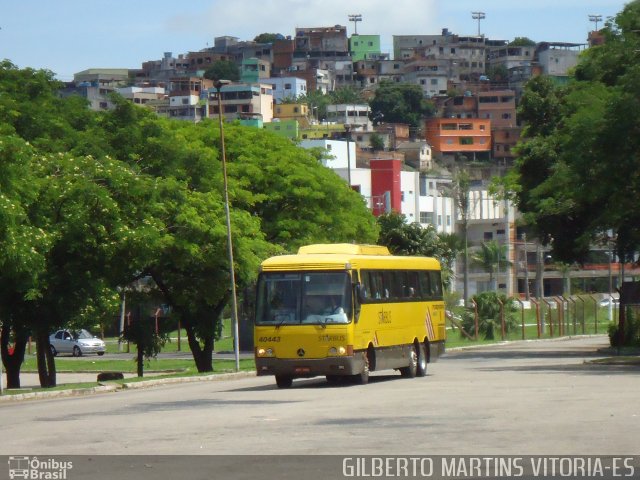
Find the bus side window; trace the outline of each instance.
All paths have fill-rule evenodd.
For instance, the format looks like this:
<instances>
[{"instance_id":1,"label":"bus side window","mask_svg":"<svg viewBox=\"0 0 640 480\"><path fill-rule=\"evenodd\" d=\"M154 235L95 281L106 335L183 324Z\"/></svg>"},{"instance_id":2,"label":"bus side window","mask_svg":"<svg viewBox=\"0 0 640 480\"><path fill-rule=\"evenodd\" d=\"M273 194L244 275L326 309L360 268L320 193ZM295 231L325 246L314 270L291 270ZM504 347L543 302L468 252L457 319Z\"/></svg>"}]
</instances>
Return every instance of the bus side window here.
<instances>
[{"instance_id":1,"label":"bus side window","mask_svg":"<svg viewBox=\"0 0 640 480\"><path fill-rule=\"evenodd\" d=\"M409 295L409 298L416 298L420 296L420 286L418 274L416 271L407 271L407 286Z\"/></svg>"},{"instance_id":2,"label":"bus side window","mask_svg":"<svg viewBox=\"0 0 640 480\"><path fill-rule=\"evenodd\" d=\"M441 275L439 271L429 271L429 276L431 291L431 297L434 299L442 299L442 294L443 296L442 290Z\"/></svg>"},{"instance_id":3,"label":"bus side window","mask_svg":"<svg viewBox=\"0 0 640 480\"><path fill-rule=\"evenodd\" d=\"M370 290L369 297L373 299L380 299L384 298L384 290L383 283L382 272L378 271L369 271L368 273L370 285Z\"/></svg>"},{"instance_id":4,"label":"bus side window","mask_svg":"<svg viewBox=\"0 0 640 480\"><path fill-rule=\"evenodd\" d=\"M420 271L419 276L421 296L422 299L428 300L432 299L430 280L428 272L424 271Z\"/></svg>"}]
</instances>

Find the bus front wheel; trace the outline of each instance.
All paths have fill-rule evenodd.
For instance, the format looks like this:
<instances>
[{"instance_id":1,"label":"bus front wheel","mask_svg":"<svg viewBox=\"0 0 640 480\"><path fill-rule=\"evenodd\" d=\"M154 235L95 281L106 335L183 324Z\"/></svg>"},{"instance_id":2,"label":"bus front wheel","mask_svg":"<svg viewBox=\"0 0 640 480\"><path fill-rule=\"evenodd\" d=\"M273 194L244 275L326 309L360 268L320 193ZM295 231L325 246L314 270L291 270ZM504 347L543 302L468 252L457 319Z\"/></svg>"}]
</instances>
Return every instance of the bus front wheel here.
<instances>
[{"instance_id":1,"label":"bus front wheel","mask_svg":"<svg viewBox=\"0 0 640 480\"><path fill-rule=\"evenodd\" d=\"M362 372L353 376L354 380L356 384L364 385L369 382L370 366L369 351L364 356L364 364Z\"/></svg>"},{"instance_id":2,"label":"bus front wheel","mask_svg":"<svg viewBox=\"0 0 640 480\"><path fill-rule=\"evenodd\" d=\"M278 388L289 388L293 385L292 384L293 379L291 377L280 375L276 375L275 377Z\"/></svg>"}]
</instances>

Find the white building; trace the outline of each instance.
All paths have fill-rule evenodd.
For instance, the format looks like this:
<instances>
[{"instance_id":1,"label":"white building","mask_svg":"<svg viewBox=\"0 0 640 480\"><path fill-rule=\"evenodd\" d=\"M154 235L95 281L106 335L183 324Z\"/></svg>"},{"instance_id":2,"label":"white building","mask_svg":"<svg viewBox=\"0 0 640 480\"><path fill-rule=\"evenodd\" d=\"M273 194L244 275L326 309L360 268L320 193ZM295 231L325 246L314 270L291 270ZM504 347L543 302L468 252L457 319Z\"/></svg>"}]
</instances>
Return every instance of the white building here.
<instances>
[{"instance_id":1,"label":"white building","mask_svg":"<svg viewBox=\"0 0 640 480\"><path fill-rule=\"evenodd\" d=\"M307 82L303 79L295 77L271 77L260 81L266 84L271 84L273 89L273 96L275 103L282 103L283 100L288 99L296 99L301 96L306 95L307 91Z\"/></svg>"}]
</instances>

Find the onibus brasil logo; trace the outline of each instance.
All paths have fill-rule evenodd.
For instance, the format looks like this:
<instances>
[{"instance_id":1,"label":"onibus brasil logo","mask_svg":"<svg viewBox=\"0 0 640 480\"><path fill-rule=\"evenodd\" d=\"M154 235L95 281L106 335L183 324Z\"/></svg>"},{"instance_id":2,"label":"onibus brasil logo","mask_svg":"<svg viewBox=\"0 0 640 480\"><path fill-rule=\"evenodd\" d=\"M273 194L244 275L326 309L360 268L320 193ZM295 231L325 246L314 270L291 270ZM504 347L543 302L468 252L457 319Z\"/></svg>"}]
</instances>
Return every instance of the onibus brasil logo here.
<instances>
[{"instance_id":1,"label":"onibus brasil logo","mask_svg":"<svg viewBox=\"0 0 640 480\"><path fill-rule=\"evenodd\" d=\"M72 462L68 461L60 461L50 458L41 460L36 457L20 456L9 456L8 462L9 472L9 477L11 480L16 479L49 480L68 480L67 471L73 468Z\"/></svg>"}]
</instances>

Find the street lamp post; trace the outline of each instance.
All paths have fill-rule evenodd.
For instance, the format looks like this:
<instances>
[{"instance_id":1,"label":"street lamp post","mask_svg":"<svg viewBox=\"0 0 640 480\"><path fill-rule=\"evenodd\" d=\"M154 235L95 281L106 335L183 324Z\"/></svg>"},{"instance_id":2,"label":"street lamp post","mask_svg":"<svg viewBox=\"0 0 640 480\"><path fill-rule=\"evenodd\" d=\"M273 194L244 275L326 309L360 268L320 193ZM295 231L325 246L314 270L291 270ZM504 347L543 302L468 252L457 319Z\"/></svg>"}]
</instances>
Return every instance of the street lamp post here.
<instances>
[{"instance_id":1,"label":"street lamp post","mask_svg":"<svg viewBox=\"0 0 640 480\"><path fill-rule=\"evenodd\" d=\"M354 22L354 35L358 35L357 32L357 22L363 21L362 20L362 15L360 14L351 14L353 15L348 15L349 21Z\"/></svg>"},{"instance_id":2,"label":"street lamp post","mask_svg":"<svg viewBox=\"0 0 640 480\"><path fill-rule=\"evenodd\" d=\"M478 36L480 37L481 36L480 21L486 18L485 12L478 11L474 11L473 13L472 11L472 18L478 21Z\"/></svg>"},{"instance_id":3,"label":"street lamp post","mask_svg":"<svg viewBox=\"0 0 640 480\"><path fill-rule=\"evenodd\" d=\"M526 233L523 233L522 236L524 247L524 270L525 292L525 297L528 302L530 300L529 279L529 272L527 246L527 240Z\"/></svg>"},{"instance_id":4,"label":"street lamp post","mask_svg":"<svg viewBox=\"0 0 640 480\"><path fill-rule=\"evenodd\" d=\"M351 187L351 173L350 150L350 144L351 126L350 124L346 123L344 127L345 128L347 145L347 167L348 183L350 189Z\"/></svg>"},{"instance_id":5,"label":"street lamp post","mask_svg":"<svg viewBox=\"0 0 640 480\"><path fill-rule=\"evenodd\" d=\"M230 280L230 284L232 299L232 319L234 339L234 347L235 367L236 371L240 371L239 358L239 333L237 307L237 302L233 253L230 214L228 191L228 185L226 163L226 154L224 138L224 130L221 97L221 88L230 83L228 80L218 80L215 85L217 92L217 97L220 137L224 192L224 201L226 221L227 240Z\"/></svg>"},{"instance_id":6,"label":"street lamp post","mask_svg":"<svg viewBox=\"0 0 640 480\"><path fill-rule=\"evenodd\" d=\"M589 16L588 14L589 21L595 23L595 27L594 31L598 31L598 24L602 19L602 15L596 14L590 14Z\"/></svg>"}]
</instances>

